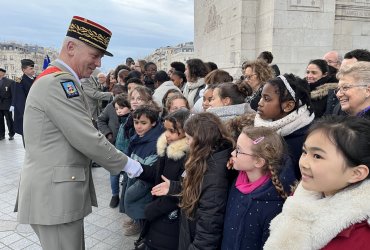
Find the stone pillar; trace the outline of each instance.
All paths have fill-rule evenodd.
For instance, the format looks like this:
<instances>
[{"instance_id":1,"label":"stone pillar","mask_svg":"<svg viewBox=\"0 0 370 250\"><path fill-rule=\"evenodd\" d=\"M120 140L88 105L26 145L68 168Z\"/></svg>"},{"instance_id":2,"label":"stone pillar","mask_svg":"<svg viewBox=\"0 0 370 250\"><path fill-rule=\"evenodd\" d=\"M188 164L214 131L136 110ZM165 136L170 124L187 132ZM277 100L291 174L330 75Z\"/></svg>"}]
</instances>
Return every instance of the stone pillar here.
<instances>
[{"instance_id":1,"label":"stone pillar","mask_svg":"<svg viewBox=\"0 0 370 250\"><path fill-rule=\"evenodd\" d=\"M274 56L274 62L279 66L282 73L287 72L303 76L308 62L312 59L322 58L327 51L337 50L343 54L355 48L370 48L370 0L364 0L231 0L227 1L217 0L195 0L195 33L194 37L195 56L205 61L214 61L221 68L225 69L235 76L241 76L241 64L246 60L254 60L261 51L267 50L272 52Z\"/></svg>"}]
</instances>

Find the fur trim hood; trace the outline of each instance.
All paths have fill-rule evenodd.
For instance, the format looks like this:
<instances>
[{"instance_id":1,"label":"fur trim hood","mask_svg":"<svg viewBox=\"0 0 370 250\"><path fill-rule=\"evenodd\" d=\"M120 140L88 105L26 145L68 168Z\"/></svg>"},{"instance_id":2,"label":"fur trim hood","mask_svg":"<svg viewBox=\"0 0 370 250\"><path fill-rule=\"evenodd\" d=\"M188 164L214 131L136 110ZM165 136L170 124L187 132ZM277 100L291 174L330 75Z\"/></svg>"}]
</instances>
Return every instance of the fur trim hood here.
<instances>
[{"instance_id":1,"label":"fur trim hood","mask_svg":"<svg viewBox=\"0 0 370 250\"><path fill-rule=\"evenodd\" d=\"M311 91L310 95L312 100L322 99L324 97L328 95L330 89L331 90L335 90L333 89L337 88L338 83L328 83L324 84L315 88L315 89Z\"/></svg>"},{"instance_id":2,"label":"fur trim hood","mask_svg":"<svg viewBox=\"0 0 370 250\"><path fill-rule=\"evenodd\" d=\"M169 145L168 146L166 138L164 132L158 139L157 144L157 154L161 157L165 156L167 150L167 157L171 159L176 160L180 159L185 156L185 154L189 151L189 147L187 143L186 142L186 138L183 138L174 142Z\"/></svg>"},{"instance_id":3,"label":"fur trim hood","mask_svg":"<svg viewBox=\"0 0 370 250\"><path fill-rule=\"evenodd\" d=\"M294 249L307 250L320 249L325 246L342 231L352 225L367 220L370 225L370 180L365 180L358 184L347 188L330 197L324 197L319 193L305 190L300 183L293 197L288 197L283 207L282 213L275 217L272 221L270 227L270 236L266 242L264 249L270 250L285 249Z\"/></svg>"}]
</instances>

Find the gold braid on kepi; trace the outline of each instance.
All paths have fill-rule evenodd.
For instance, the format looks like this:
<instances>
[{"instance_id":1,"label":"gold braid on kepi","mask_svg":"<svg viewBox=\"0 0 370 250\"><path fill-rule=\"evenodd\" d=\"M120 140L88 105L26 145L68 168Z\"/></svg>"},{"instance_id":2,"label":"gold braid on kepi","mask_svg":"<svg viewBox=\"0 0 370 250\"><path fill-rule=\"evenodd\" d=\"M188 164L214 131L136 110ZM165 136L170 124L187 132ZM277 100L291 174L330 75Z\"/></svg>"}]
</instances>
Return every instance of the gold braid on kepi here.
<instances>
[{"instance_id":1,"label":"gold braid on kepi","mask_svg":"<svg viewBox=\"0 0 370 250\"><path fill-rule=\"evenodd\" d=\"M66 36L68 36L79 40L83 42L104 52L105 55L110 56L114 56L106 50L108 46L110 39L112 35L111 31L104 27L92 21L82 17L74 16L68 29Z\"/></svg>"}]
</instances>

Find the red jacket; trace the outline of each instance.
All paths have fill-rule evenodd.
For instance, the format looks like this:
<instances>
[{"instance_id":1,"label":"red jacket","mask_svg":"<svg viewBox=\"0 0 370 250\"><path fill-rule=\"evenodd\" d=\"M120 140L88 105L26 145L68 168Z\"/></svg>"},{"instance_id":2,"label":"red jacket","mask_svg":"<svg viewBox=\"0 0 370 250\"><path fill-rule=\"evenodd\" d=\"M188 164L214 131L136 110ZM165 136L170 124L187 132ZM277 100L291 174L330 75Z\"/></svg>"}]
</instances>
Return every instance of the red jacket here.
<instances>
[{"instance_id":1,"label":"red jacket","mask_svg":"<svg viewBox=\"0 0 370 250\"><path fill-rule=\"evenodd\" d=\"M353 225L344 230L340 233L331 241L322 249L324 250L349 250L347 249L355 250L370 249L370 225L366 222L368 221L364 221Z\"/></svg>"}]
</instances>

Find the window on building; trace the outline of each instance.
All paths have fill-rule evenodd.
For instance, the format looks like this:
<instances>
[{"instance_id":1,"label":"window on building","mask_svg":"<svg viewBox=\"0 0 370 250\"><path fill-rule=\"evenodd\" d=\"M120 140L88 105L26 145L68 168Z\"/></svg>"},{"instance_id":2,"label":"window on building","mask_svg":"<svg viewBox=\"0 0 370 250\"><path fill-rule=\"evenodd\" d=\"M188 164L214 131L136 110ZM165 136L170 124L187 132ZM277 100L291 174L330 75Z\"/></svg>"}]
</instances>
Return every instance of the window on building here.
<instances>
[{"instance_id":1,"label":"window on building","mask_svg":"<svg viewBox=\"0 0 370 250\"><path fill-rule=\"evenodd\" d=\"M13 55L10 55L9 58L10 60L14 60Z\"/></svg>"}]
</instances>

